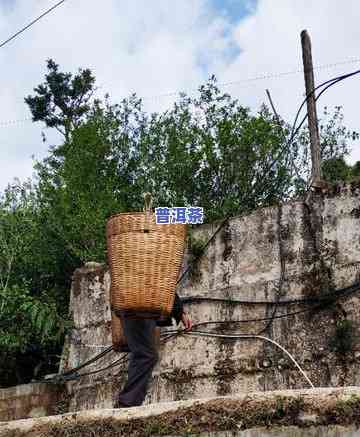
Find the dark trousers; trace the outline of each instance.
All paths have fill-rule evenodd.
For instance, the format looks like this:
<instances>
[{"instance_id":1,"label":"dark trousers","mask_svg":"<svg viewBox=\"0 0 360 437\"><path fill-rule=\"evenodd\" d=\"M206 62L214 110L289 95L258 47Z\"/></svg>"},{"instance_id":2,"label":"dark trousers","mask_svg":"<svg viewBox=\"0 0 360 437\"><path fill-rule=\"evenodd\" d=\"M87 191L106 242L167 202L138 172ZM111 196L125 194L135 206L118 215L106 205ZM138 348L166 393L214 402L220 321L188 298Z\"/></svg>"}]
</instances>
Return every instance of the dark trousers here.
<instances>
[{"instance_id":1,"label":"dark trousers","mask_svg":"<svg viewBox=\"0 0 360 437\"><path fill-rule=\"evenodd\" d=\"M130 357L128 369L128 378L124 387L118 396L118 402L125 406L138 406L142 404L145 398L147 389L152 373L153 369L159 358L157 349L155 344L154 337L156 324L156 320L132 319L128 319L121 317L124 334L130 350Z\"/></svg>"}]
</instances>

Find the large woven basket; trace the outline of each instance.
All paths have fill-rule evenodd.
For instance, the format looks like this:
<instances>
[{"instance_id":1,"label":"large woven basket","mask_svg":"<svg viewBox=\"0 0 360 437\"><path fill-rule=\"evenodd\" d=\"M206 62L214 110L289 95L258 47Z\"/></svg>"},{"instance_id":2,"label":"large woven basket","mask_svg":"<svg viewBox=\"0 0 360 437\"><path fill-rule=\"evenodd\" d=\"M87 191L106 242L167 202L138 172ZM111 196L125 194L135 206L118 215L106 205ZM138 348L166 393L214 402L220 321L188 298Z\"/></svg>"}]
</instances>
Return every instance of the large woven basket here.
<instances>
[{"instance_id":1,"label":"large woven basket","mask_svg":"<svg viewBox=\"0 0 360 437\"><path fill-rule=\"evenodd\" d=\"M160 319L168 317L172 311L175 294L176 283L180 270L185 246L186 224L156 224L155 214L150 211L117 214L109 218L106 227L108 255L111 273L111 306L116 315L122 313L125 317L134 318Z\"/></svg>"}]
</instances>

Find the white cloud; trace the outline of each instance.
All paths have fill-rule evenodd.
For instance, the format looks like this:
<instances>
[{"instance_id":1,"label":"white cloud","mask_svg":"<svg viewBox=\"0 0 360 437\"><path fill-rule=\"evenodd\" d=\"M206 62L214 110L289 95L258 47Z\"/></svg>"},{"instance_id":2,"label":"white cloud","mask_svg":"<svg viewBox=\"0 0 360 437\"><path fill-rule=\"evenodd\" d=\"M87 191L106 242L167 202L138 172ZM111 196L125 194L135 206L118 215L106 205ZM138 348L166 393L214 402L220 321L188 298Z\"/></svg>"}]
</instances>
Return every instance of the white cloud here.
<instances>
[{"instance_id":1,"label":"white cloud","mask_svg":"<svg viewBox=\"0 0 360 437\"><path fill-rule=\"evenodd\" d=\"M0 190L15 176L22 178L32 175L32 154L39 158L45 155L47 149L41 142L39 125L32 126L23 123L9 127L1 125L2 120L22 119L30 114L23 100L25 96L32 93L32 89L42 81L45 73L45 60L50 57L60 64L61 70L75 72L80 67L93 69L101 93L110 92L113 102L136 91L140 95L154 95L165 92L197 86L208 77L199 64L199 57L205 53L215 67L223 68L222 53L230 42L224 34L231 22L218 18L206 0L159 0L152 2L145 0L129 0L122 2L107 0L100 2L84 0L68 1L0 50L1 78L0 98L2 104L0 108L0 157L3 169L0 175ZM47 0L17 0L13 6L0 9L0 39L4 40L9 35L51 6L54 2ZM21 164L17 165L17 158Z\"/></svg>"},{"instance_id":2,"label":"white cloud","mask_svg":"<svg viewBox=\"0 0 360 437\"><path fill-rule=\"evenodd\" d=\"M84 0L69 0L16 39L0 50L1 79L0 98L0 157L1 162L0 191L15 176L22 178L32 175L32 153L38 158L45 156L47 145L41 142L41 126L23 123L18 125L2 126L1 121L21 119L30 115L23 100L43 79L45 72L45 60L51 56L63 70L75 72L80 67L93 69L102 95L108 91L113 102L136 91L141 97L197 88L213 73L223 82L240 80L266 73L287 71L302 67L300 33L304 27L309 30L313 43L313 55L315 64L333 63L358 55L360 3L348 0L345 7L339 0L320 0L311 3L304 0L260 0L252 15L236 24L227 16L216 12L208 0L158 0L151 2L144 0L106 0L99 2ZM279 112L290 121L303 97L304 88L302 74L277 78L223 88L255 111L266 98L265 89L269 87ZM0 41L4 39L54 4L52 0L16 0L12 8L0 8ZM357 128L357 95L360 85L360 78L355 78L331 89L320 103L319 110L325 104L331 106L343 104L346 125ZM359 65L350 65L315 72L317 83L344 71L350 71ZM165 98L145 100L147 110L163 110L174 99ZM238 44L243 51L228 65L228 52ZM360 148L353 151L352 159L360 159ZM58 141L58 136L52 132L50 141ZM210 68L206 72L201 64L204 60Z\"/></svg>"},{"instance_id":3,"label":"white cloud","mask_svg":"<svg viewBox=\"0 0 360 437\"><path fill-rule=\"evenodd\" d=\"M338 0L319 0L315 2L292 0L259 0L255 14L242 21L234 30L233 36L244 52L221 72L221 80L227 82L260 75L258 73L272 73L292 71L302 67L302 58L300 32L304 29L308 30L312 40L313 57L314 65L330 64L359 56L358 43L360 39L360 29L358 25L360 10L360 4L355 1L346 1L346 6ZM228 92L245 104L255 109L266 100L265 88L269 88L278 110L282 116L291 122L304 96L304 84L303 73L226 88ZM318 102L318 115L320 116L325 105L332 109L337 105L342 105L346 124L349 128L355 129L359 128L358 121L357 98L360 88L360 75L331 88ZM317 84L343 73L360 68L360 62L316 71L315 78ZM360 159L360 147L355 142L350 162Z\"/></svg>"}]
</instances>

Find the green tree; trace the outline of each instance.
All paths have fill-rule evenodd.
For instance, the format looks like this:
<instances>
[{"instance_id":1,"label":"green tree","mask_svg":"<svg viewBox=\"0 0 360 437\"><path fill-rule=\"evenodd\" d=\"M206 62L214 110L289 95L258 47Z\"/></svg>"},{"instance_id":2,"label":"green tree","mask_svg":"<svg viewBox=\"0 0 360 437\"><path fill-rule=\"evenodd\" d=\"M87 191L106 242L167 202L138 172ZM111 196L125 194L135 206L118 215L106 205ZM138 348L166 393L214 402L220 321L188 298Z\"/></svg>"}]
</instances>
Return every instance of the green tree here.
<instances>
[{"instance_id":1,"label":"green tree","mask_svg":"<svg viewBox=\"0 0 360 437\"><path fill-rule=\"evenodd\" d=\"M231 215L236 215L289 198L304 189L310 171L308 134L305 126L296 140L287 144L290 128L285 122L281 128L265 106L256 114L219 90L214 77L199 89L199 98L192 99L183 94L173 108L160 114L145 115L140 101L135 95L113 106L107 97L104 103L95 102L80 125L73 130L71 138L62 145L62 159L58 160L56 150L51 151L45 160L36 164L39 180L39 197L43 210L48 212L46 222L61 237L72 256L84 262L93 259L106 261L105 219L114 213L142 209L142 192L149 191L155 195L155 206L199 205L204 207L206 223ZM350 134L341 124L342 118L338 107L334 115L324 121L321 127L322 155L331 159L340 159L347 151L347 142Z\"/></svg>"},{"instance_id":2,"label":"green tree","mask_svg":"<svg viewBox=\"0 0 360 437\"><path fill-rule=\"evenodd\" d=\"M331 174L332 169L336 172L339 172L341 165L345 169L341 162L350 152L348 143L359 138L359 133L348 129L343 122L342 106L336 106L331 114L326 106L319 121L319 126L322 166L324 171L330 178L329 171ZM310 178L311 170L311 156L310 141L308 127L304 126L295 140L294 145L297 150L293 164L297 171L293 181L296 188L295 192L300 195L305 189ZM341 175L337 173L337 178Z\"/></svg>"},{"instance_id":3,"label":"green tree","mask_svg":"<svg viewBox=\"0 0 360 437\"><path fill-rule=\"evenodd\" d=\"M352 167L351 172L351 176L354 177L359 177L360 175L360 161L357 161Z\"/></svg>"},{"instance_id":4,"label":"green tree","mask_svg":"<svg viewBox=\"0 0 360 437\"><path fill-rule=\"evenodd\" d=\"M78 74L64 73L59 71L59 65L55 63L51 58L47 62L48 73L45 76L45 82L34 88L35 95L26 97L25 100L31 111L33 121L43 121L47 127L52 127L56 129L64 136L66 141L70 138L71 131L79 126L84 117L90 109L90 102L95 90L94 86L95 82L94 77L89 69L80 69Z\"/></svg>"},{"instance_id":5,"label":"green tree","mask_svg":"<svg viewBox=\"0 0 360 437\"><path fill-rule=\"evenodd\" d=\"M161 114L145 115L141 108L141 101L134 96L116 105L96 103L80 126L74 129L71 137L62 147L62 162L53 159L56 152L52 151L44 161L37 163L40 202L48 212L47 219L55 231L63 237L68 250L83 261L95 259L103 262L106 258L105 226L107 217L116 212L142 209L142 192L151 191L156 197L156 206L200 205L205 208L207 221L254 208L258 203L269 204L280 198L289 181L284 156L279 156L281 145L281 132L265 107L256 116L226 95L222 95L212 80L200 90L200 98L195 102L183 95L179 104L175 104L174 109ZM195 105L205 116L203 123L192 113ZM266 170L276 158L278 163L266 174Z\"/></svg>"},{"instance_id":6,"label":"green tree","mask_svg":"<svg viewBox=\"0 0 360 437\"><path fill-rule=\"evenodd\" d=\"M158 203L169 206L186 205L200 205L204 207L207 222L232 214L238 214L258 206L272 203L281 197L289 184L285 153L281 153L282 143L282 133L267 109L263 106L258 114L252 115L250 110L226 94L221 94L214 77L200 89L200 98L191 99L184 95L173 109L152 118L147 131L140 142L143 173L142 180L146 182L146 190L156 194ZM277 165L270 166L275 159Z\"/></svg>"},{"instance_id":7,"label":"green tree","mask_svg":"<svg viewBox=\"0 0 360 437\"><path fill-rule=\"evenodd\" d=\"M329 182L344 181L348 181L352 176L352 167L347 165L343 157L339 158L332 158L322 161L322 170L324 179Z\"/></svg>"},{"instance_id":8,"label":"green tree","mask_svg":"<svg viewBox=\"0 0 360 437\"><path fill-rule=\"evenodd\" d=\"M27 361L29 348L36 348L41 351L41 359L48 363L42 370L54 369L57 361L49 357L49 353L60 352L64 334L69 324L67 317L70 273L75 265L68 269L62 261L61 244L46 233L42 222L35 191L31 183L15 181L15 183L8 186L0 200L0 385L6 385L27 382L32 376L37 363L32 367Z\"/></svg>"},{"instance_id":9,"label":"green tree","mask_svg":"<svg viewBox=\"0 0 360 437\"><path fill-rule=\"evenodd\" d=\"M50 151L49 156L41 162L37 162L35 166L38 176L39 203L46 216L46 221L54 232L63 240L70 254L83 262L92 260L106 261L106 246L105 231L106 219L113 213L132 210L142 206L140 188L135 183L135 174L140 164L136 143L140 126L144 124L143 115L139 109L139 101L135 98L126 100L120 105L110 105L106 100L104 104L96 102L82 125L75 129L70 140L62 145L62 163L53 159L54 151Z\"/></svg>"}]
</instances>

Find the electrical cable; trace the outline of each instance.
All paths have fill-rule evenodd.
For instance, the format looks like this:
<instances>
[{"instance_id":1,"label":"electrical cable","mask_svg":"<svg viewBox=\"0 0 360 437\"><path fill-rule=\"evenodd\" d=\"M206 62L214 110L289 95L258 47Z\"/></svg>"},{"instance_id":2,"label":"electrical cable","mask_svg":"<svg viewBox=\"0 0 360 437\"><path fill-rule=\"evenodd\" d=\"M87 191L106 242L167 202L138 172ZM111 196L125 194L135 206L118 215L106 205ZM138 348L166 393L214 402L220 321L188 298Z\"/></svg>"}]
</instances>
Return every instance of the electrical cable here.
<instances>
[{"instance_id":1,"label":"electrical cable","mask_svg":"<svg viewBox=\"0 0 360 437\"><path fill-rule=\"evenodd\" d=\"M105 367L84 373L77 374L76 373L72 379L78 379L82 377L91 375L107 370L116 366L120 364L124 364L126 362L128 353L126 351L123 356L116 360L111 363ZM178 334L177 330L176 333L172 333L166 337L164 335L164 338L159 342L163 343L171 338L175 338ZM58 382L62 380L66 381L69 378L63 378L61 377L65 374L57 375L57 376L53 378Z\"/></svg>"},{"instance_id":2,"label":"electrical cable","mask_svg":"<svg viewBox=\"0 0 360 437\"><path fill-rule=\"evenodd\" d=\"M315 388L311 381L292 355L282 346L277 342L267 337L261 335L251 334L220 334L210 333L202 331L190 331L185 334L188 335L196 335L208 337L235 339L258 339L269 342L275 345L283 351L291 360L296 366L301 373L312 388Z\"/></svg>"},{"instance_id":3,"label":"electrical cable","mask_svg":"<svg viewBox=\"0 0 360 437\"><path fill-rule=\"evenodd\" d=\"M56 8L62 4L67 0L61 0L56 4L46 11L23 28L10 37L6 40L1 43L0 44L0 48L4 47L5 45L14 39L18 36L37 22Z\"/></svg>"},{"instance_id":4,"label":"electrical cable","mask_svg":"<svg viewBox=\"0 0 360 437\"><path fill-rule=\"evenodd\" d=\"M237 320L221 321L206 321L197 323L193 325L192 329L208 325L219 325L224 324L229 325L234 324L259 322L278 319L291 317L321 308L323 304L319 303L314 307L301 310L280 315L273 315L270 317ZM123 356L104 368L99 369L85 373L79 374L75 374L71 379L77 379L81 377L97 373L106 370L126 361L127 357L127 353ZM180 329L169 330L164 331L160 334L162 338L160 341L162 343L175 338L184 333L189 333L194 331L187 331L186 329L178 330ZM356 292L360 287L360 283L356 283L357 287L356 289L352 286L341 289L342 290ZM70 379L65 375L65 378L62 378L62 374L54 378L57 382L62 380L65 381ZM256 334L240 334L243 336L250 336L253 338L261 335L258 333ZM43 382L50 382L52 381L46 380ZM274 341L269 339L268 339L268 341ZM342 296L337 294L336 296Z\"/></svg>"},{"instance_id":5,"label":"electrical cable","mask_svg":"<svg viewBox=\"0 0 360 437\"><path fill-rule=\"evenodd\" d=\"M310 380L297 362L289 352L277 342L269 338L262 336L258 334L219 334L203 331L194 331L178 330L173 332L171 335L167 335L167 337L161 341L163 343L171 338L175 338L182 334L201 336L210 337L234 339L260 339L274 344L282 350L294 363L312 387L314 388ZM63 374L58 375L50 380L41 380L36 382L46 382L48 383L53 382L57 383L61 382L63 383L70 380L77 379L82 377L91 375L108 370L120 364L124 364L128 358L126 354L105 367L88 372L79 374L75 374L72 378L64 377L63 378ZM203 324L207 322L202 322ZM166 335L169 331L165 333Z\"/></svg>"},{"instance_id":6,"label":"electrical cable","mask_svg":"<svg viewBox=\"0 0 360 437\"><path fill-rule=\"evenodd\" d=\"M124 363L127 359L127 352L121 357L105 367L88 372L79 374L76 371L95 361L103 356L107 353L114 349L111 345L101 353L97 355L90 360L80 366L58 375L50 379L43 379L36 382L52 383L53 382L58 383L81 378L82 377L98 373L114 367L119 364ZM223 335L200 331L188 331L185 329L180 330L167 330L160 333L162 339L159 341L162 343L175 338L182 334L200 333L206 336L233 338L257 338L268 341L276 345L288 355L300 370L300 366L294 361L293 357L275 341L257 334L236 334L235 337L231 335ZM280 315L273 315L270 317L237 320L221 321L205 321L194 324L192 329L202 326L211 325L219 325L224 324L229 325L234 324L259 322L291 317L297 315L310 311L313 308L307 308L305 309ZM360 288L360 283L357 283L339 290L343 292L356 291ZM321 308L322 304L320 303L313 309ZM334 293L328 293L328 295L334 295ZM341 296L339 292L335 296ZM309 301L315 301L317 300L309 299ZM263 302L267 304L269 302Z\"/></svg>"},{"instance_id":7,"label":"electrical cable","mask_svg":"<svg viewBox=\"0 0 360 437\"><path fill-rule=\"evenodd\" d=\"M0 121L0 127L8 126L11 125L20 124L32 121L32 117L26 117L28 118L18 119L14 120Z\"/></svg>"},{"instance_id":8,"label":"electrical cable","mask_svg":"<svg viewBox=\"0 0 360 437\"><path fill-rule=\"evenodd\" d=\"M78 366L68 370L56 375L52 378L46 379L48 378L43 378L35 382L42 382L46 383L55 382L60 380L64 380L73 379L70 375L75 375L77 371L95 362L107 354L112 350L113 350L113 346L111 345L104 350L87 361Z\"/></svg>"},{"instance_id":9,"label":"electrical cable","mask_svg":"<svg viewBox=\"0 0 360 437\"><path fill-rule=\"evenodd\" d=\"M286 318L294 316L308 312L312 310L312 308L308 308L280 315L272 315L271 317L267 317L250 319L233 320L223 321L222 320L216 321L206 321L197 323L193 325L193 328L209 325L219 325L223 324L227 325L245 323L263 322L264 321ZM97 373L106 370L115 366L126 360L126 352L124 356L123 356L104 368L98 369L87 373L75 374L73 379L77 379L81 377ZM165 342L182 334L186 332L184 328L183 330L168 330L161 332L160 336L162 337L161 342ZM65 376L64 380L68 380L65 374L60 374L57 379L61 379L62 376ZM313 308L314 310L321 307L321 303ZM44 381L49 383L49 380ZM259 334L253 334L256 335L261 335Z\"/></svg>"},{"instance_id":10,"label":"electrical cable","mask_svg":"<svg viewBox=\"0 0 360 437\"><path fill-rule=\"evenodd\" d=\"M309 97L310 96L315 93L316 90L326 85L325 89L321 91L315 99L317 101L324 92L333 85L341 81L360 73L360 70L356 70L350 73L344 74L328 80L322 83L316 87L309 93L307 95L301 105L296 115L292 130L289 139L284 146L280 151L277 156L272 162L268 168L266 169L265 174L269 171L278 160L282 154L291 143L306 120L309 114L306 114L301 122L298 127L294 131L296 122L300 113L302 108L306 102Z\"/></svg>"},{"instance_id":11,"label":"electrical cable","mask_svg":"<svg viewBox=\"0 0 360 437\"><path fill-rule=\"evenodd\" d=\"M295 120L291 134L288 140L284 146L266 169L264 172L266 176L277 161L281 155L291 143L297 134L307 117L307 113L306 115L298 127L294 131L298 116L303 106L306 102L310 95L312 95L318 89L326 85L327 85L324 90L322 90L316 98L317 101L320 97L327 89L341 81L360 73L360 70L356 70L350 73L339 76L328 80L319 85L312 90L306 97L302 103L295 118ZM229 214L221 223L212 236L208 240L202 248L200 253L193 259L193 264L196 264L203 255L206 249L210 243L215 237L225 224L231 217ZM182 274L178 280L176 284L179 284L192 268L190 264ZM249 194L243 203L246 203L251 197ZM255 188L257 184L256 183L251 191L252 194ZM264 176L262 178L263 185L265 185Z\"/></svg>"},{"instance_id":12,"label":"electrical cable","mask_svg":"<svg viewBox=\"0 0 360 437\"><path fill-rule=\"evenodd\" d=\"M291 317L308 312L313 311L320 309L324 309L324 305L321 303L319 303L313 307L307 308L300 310L292 312L288 312L284 314L267 317L259 318L248 319L228 320L224 321L220 320L213 321L211 320L209 321L199 322L193 325L193 327L203 326L208 325L219 325L223 324L227 325L245 323L263 322L272 319L279 319ZM162 333L162 335L171 334L178 331L167 330ZM357 290L352 290L352 292L359 291ZM273 303L276 304L276 302Z\"/></svg>"},{"instance_id":13,"label":"electrical cable","mask_svg":"<svg viewBox=\"0 0 360 437\"><path fill-rule=\"evenodd\" d=\"M228 215L221 223L213 234L201 249L201 252L196 256L192 262L193 265L195 265L203 255L206 249L220 231L231 217L233 215ZM292 135L290 138L277 156L271 163L269 167L265 170L265 174L268 174L272 167L278 160L280 156L285 150L293 139ZM193 268L190 264L184 271L181 275L179 279L177 280L176 285L178 285L191 270ZM251 197L254 191L258 188L256 182L253 188L252 186L251 194L248 195L242 203L246 203ZM261 181L264 183L264 176ZM247 212L245 210L244 214Z\"/></svg>"},{"instance_id":14,"label":"electrical cable","mask_svg":"<svg viewBox=\"0 0 360 437\"><path fill-rule=\"evenodd\" d=\"M228 334L223 334L213 333L205 331L194 331L193 329L189 331L185 330L177 331L178 335L184 334L188 335L209 337L220 338L232 339L236 340L241 339L258 339L269 342L275 345L279 348L288 356L298 369L312 388L315 388L311 381L303 370L292 355L282 346L276 341L264 336L257 334L240 334L236 333Z\"/></svg>"},{"instance_id":15,"label":"electrical cable","mask_svg":"<svg viewBox=\"0 0 360 437\"><path fill-rule=\"evenodd\" d=\"M98 360L109 353L112 349L113 351L113 346L109 346L108 348L96 355L94 357L78 366L62 373L62 375L66 376L67 375L76 372L76 371L81 369Z\"/></svg>"},{"instance_id":16,"label":"electrical cable","mask_svg":"<svg viewBox=\"0 0 360 437\"><path fill-rule=\"evenodd\" d=\"M299 116L302 109L306 103L309 97L313 95L318 89L323 87L323 86L327 85L325 89L321 91L317 97L316 96L315 100L318 100L321 95L330 87L341 81L360 73L360 69L358 69L350 73L344 74L333 78L326 81L315 87L312 91L308 93L300 106L295 118L294 123L292 129L292 136L296 135L299 129L305 121L308 115L306 113L306 115L295 132L294 129L295 131L295 126Z\"/></svg>"},{"instance_id":17,"label":"electrical cable","mask_svg":"<svg viewBox=\"0 0 360 437\"><path fill-rule=\"evenodd\" d=\"M125 362L127 358L127 353L124 353L124 355L118 359L106 366L106 367L92 371L91 371L77 375L77 378L84 377L82 376L87 376L91 375L107 370Z\"/></svg>"},{"instance_id":18,"label":"electrical cable","mask_svg":"<svg viewBox=\"0 0 360 437\"><path fill-rule=\"evenodd\" d=\"M224 325L252 323L261 322L267 321L271 319L279 319L291 317L311 311L311 309L307 308L298 311L290 312L280 315L276 315L273 317L267 317L250 319L226 320L218 320L212 321L214 320L199 322L193 325L193 329L195 327L211 325L220 325L224 324ZM165 335L172 334L179 331L167 330L160 335Z\"/></svg>"},{"instance_id":19,"label":"electrical cable","mask_svg":"<svg viewBox=\"0 0 360 437\"><path fill-rule=\"evenodd\" d=\"M299 69L289 72L276 73L270 74L266 74L258 76L252 78L248 78L241 81L236 81L221 83L219 83L219 86L229 86L236 85L242 82L250 82L259 80L270 79L280 77L286 75L298 73L302 73L304 69ZM329 64L320 65L313 68L313 70L328 68L332 68L336 66L348 64L356 63L360 62L360 59L356 59ZM28 117L23 119L17 120L10 120L0 121L0 127L20 123L28 122L32 121L32 117ZM178 96L179 92L173 92L169 93L165 93L157 95L151 96L146 96L140 98L143 100L154 99L158 99L164 97ZM198 89L193 89L192 91L198 91ZM317 89L318 87L314 88Z\"/></svg>"},{"instance_id":20,"label":"electrical cable","mask_svg":"<svg viewBox=\"0 0 360 437\"><path fill-rule=\"evenodd\" d=\"M227 82L220 82L218 85L222 87L226 87L231 86L238 85L242 83L248 83L255 82L261 80L275 79L294 74L304 73L303 67L299 69L285 72L273 73L266 73L240 80ZM334 63L326 64L315 66L313 68L314 71L317 70L333 68L337 66L349 64L360 63L360 58L356 58L346 61L342 61ZM177 91L175 92L171 92L150 96L144 96L140 98L143 100L152 100L164 98L174 97L178 97L181 91ZM188 92L192 93L200 91L197 87L192 89L185 90L182 92Z\"/></svg>"}]
</instances>

